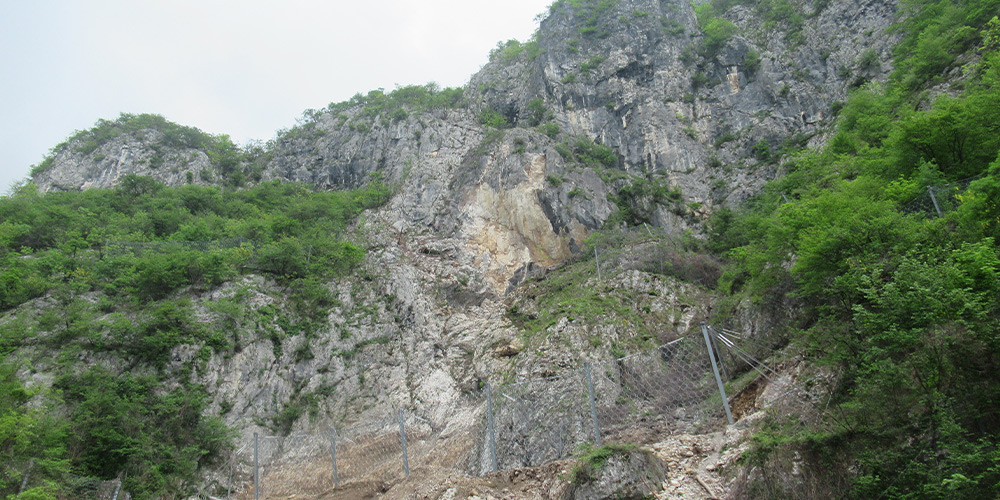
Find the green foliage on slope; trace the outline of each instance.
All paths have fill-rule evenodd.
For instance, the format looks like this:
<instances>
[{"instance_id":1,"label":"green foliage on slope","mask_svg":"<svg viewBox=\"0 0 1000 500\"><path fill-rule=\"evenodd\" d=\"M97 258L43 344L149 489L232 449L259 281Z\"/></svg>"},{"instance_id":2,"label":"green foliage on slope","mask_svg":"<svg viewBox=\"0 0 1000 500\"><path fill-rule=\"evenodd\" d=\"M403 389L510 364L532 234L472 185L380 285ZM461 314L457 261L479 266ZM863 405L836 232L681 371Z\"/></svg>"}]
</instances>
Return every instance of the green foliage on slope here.
<instances>
[{"instance_id":1,"label":"green foliage on slope","mask_svg":"<svg viewBox=\"0 0 1000 500\"><path fill-rule=\"evenodd\" d=\"M1000 300L1000 214L996 202L1000 194L1000 53L989 43L1000 24L987 24L986 15L1000 10L1000 2L967 0L959 2L906 2L915 12L899 26L907 34L897 53L898 68L888 85L871 84L854 92L843 110L836 134L824 150L803 152L793 159L787 176L771 184L738 213L723 211L712 220L712 244L730 260L720 284L737 300L747 298L765 306L793 297L803 308L790 333L797 344L817 360L836 366L841 376L829 410L837 420L818 424L807 433L785 429L790 444L808 433L809 447L817 442L857 465L850 498L993 498L1000 494L1000 356ZM902 207L932 186L978 176L978 180L956 193L955 209L938 218L931 212L907 213ZM919 90L922 83L944 81L948 66L969 48L978 52L979 63L967 67L963 92L926 103ZM965 26L973 28L959 40L942 40L941 26ZM954 57L944 59L920 47L930 39Z\"/></svg>"},{"instance_id":2,"label":"green foliage on slope","mask_svg":"<svg viewBox=\"0 0 1000 500\"><path fill-rule=\"evenodd\" d=\"M18 492L28 460L35 460L34 474L55 477L65 473L68 469L68 462L65 458L67 433L66 424L50 413L51 406L38 406L30 403L37 392L25 387L16 376L16 366L0 362L0 461L5 465L0 471L0 496ZM45 484L34 486L39 482L32 482L33 489L38 498L54 499L52 495L58 488L55 484Z\"/></svg>"},{"instance_id":3,"label":"green foliage on slope","mask_svg":"<svg viewBox=\"0 0 1000 500\"><path fill-rule=\"evenodd\" d=\"M150 161L150 166L155 168L164 162L164 147L182 151L191 150L199 150L207 154L213 166L226 185L239 186L245 182L247 174L240 165L246 158L247 153L240 150L227 135L212 135L193 127L182 126L167 120L162 116L154 114L134 114L122 113L116 120L99 120L95 126L87 130L77 132L65 142L55 147L44 160L32 168L31 175L35 176L51 168L54 164L54 155L72 148L77 153L90 154L110 141L124 135L132 135L150 132L156 133L150 147L155 151ZM139 140L149 140L146 136Z\"/></svg>"},{"instance_id":4,"label":"green foliage on slope","mask_svg":"<svg viewBox=\"0 0 1000 500\"><path fill-rule=\"evenodd\" d=\"M613 0L558 0L549 6L549 13L555 13L559 11L569 9L575 19L579 24L578 33L585 38L605 38L611 34L607 28L602 26L601 21L605 16L617 3Z\"/></svg>"},{"instance_id":5,"label":"green foliage on slope","mask_svg":"<svg viewBox=\"0 0 1000 500\"><path fill-rule=\"evenodd\" d=\"M498 61L504 64L508 64L519 59L523 56L529 60L533 60L541 54L541 50L538 45L537 36L537 31L529 41L523 43L515 39L510 39L505 42L498 42L496 48L490 51L489 60L492 62Z\"/></svg>"},{"instance_id":6,"label":"green foliage on slope","mask_svg":"<svg viewBox=\"0 0 1000 500\"><path fill-rule=\"evenodd\" d=\"M375 123L385 126L407 119L410 115L444 109L457 109L465 106L464 89L460 87L441 88L438 84L432 82L422 85L413 85L401 86L389 92L380 88L364 93L357 93L349 100L329 103L326 108L306 110L295 126L278 131L275 141L305 140L314 141L324 136L326 132L319 125L324 114L332 114L337 120L336 127L346 126L358 132L369 132Z\"/></svg>"},{"instance_id":7,"label":"green foliage on slope","mask_svg":"<svg viewBox=\"0 0 1000 500\"><path fill-rule=\"evenodd\" d=\"M0 454L21 471L29 458L46 464L38 473L51 484L47 491L73 496L66 473L109 479L124 471L126 488L138 498L183 497L203 466L214 463L230 443L230 434L218 419L203 415L209 402L205 389L189 382L190 375L215 354L225 358L241 348L241 336L256 333L272 341L276 356L281 355L281 338L302 333L310 335L324 319L334 300L323 284L328 278L349 274L364 257L364 248L340 236L363 209L380 205L390 195L387 187L376 180L360 190L317 193L300 184L266 183L240 192L200 186L165 187L148 178L127 176L117 189L39 195L30 184L0 203L0 313L12 310L35 298L43 298L37 307L0 317L0 394ZM287 310L234 310L225 299L206 310L189 295L211 290L246 273L263 274L288 291ZM39 369L54 378L53 390L33 398L13 375L14 361L25 370ZM173 356L176 346L193 346L194 360L181 362ZM15 479L0 475L0 497L16 491ZM243 322L257 327L243 329Z\"/></svg>"}]
</instances>

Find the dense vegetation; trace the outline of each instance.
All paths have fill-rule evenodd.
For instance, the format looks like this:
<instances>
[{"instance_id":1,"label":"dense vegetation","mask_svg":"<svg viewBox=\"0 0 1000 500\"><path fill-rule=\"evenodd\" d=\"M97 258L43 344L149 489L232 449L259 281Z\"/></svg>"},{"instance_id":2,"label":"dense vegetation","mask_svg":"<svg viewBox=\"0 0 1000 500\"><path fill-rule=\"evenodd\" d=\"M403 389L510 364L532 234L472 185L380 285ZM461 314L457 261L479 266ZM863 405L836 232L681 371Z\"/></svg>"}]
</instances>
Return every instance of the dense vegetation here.
<instances>
[{"instance_id":1,"label":"dense vegetation","mask_svg":"<svg viewBox=\"0 0 1000 500\"><path fill-rule=\"evenodd\" d=\"M838 130L825 149L798 154L784 165L788 173L740 211L718 213L712 224L712 245L730 259L720 284L736 302L747 298L764 307L795 301L801 310L786 332L800 350L840 375L828 410L829 420L802 427L776 419L759 442L768 444L746 458L759 467L788 462L773 442L798 445L795 449L827 466L830 476L850 477L850 498L996 498L1000 493L1000 306L1000 120L1000 23L995 16L1000 7L996 0L904 0L907 13L898 27L906 36L896 52L897 67L888 84L868 84L854 92L841 111ZM931 188L970 178L948 192L938 187L938 198L951 200L954 209L938 217L933 209L908 214L902 207ZM759 479L747 490L750 497L769 498L795 495ZM957 92L928 97L927 85L948 81ZM964 65L962 80L954 81L957 65Z\"/></svg>"},{"instance_id":2,"label":"dense vegetation","mask_svg":"<svg viewBox=\"0 0 1000 500\"><path fill-rule=\"evenodd\" d=\"M704 35L698 50L704 57L713 57L730 38L736 34L736 25L721 16L733 5L742 5L753 9L764 22L763 26L764 30L776 30L784 33L786 40L795 45L805 42L802 31L807 17L801 4L792 0L712 0L694 5L698 23ZM818 15L828 4L830 0L818 0L813 2L811 15Z\"/></svg>"},{"instance_id":3,"label":"dense vegetation","mask_svg":"<svg viewBox=\"0 0 1000 500\"><path fill-rule=\"evenodd\" d=\"M709 246L728 261L718 285L731 305L747 300L762 307L796 305L798 314L775 335L839 377L824 420L801 423L772 418L743 460L765 472L747 487L749 496L775 498L797 496L767 481L796 452L818 463L840 463L827 473L849 477L848 498L997 498L1000 493L1000 177L1000 29L998 0L902 0L905 11L892 79L859 87L841 109L838 129L825 149L778 155L764 141L754 150L759 160L781 162L786 174L740 210L723 210L712 219ZM202 415L209 402L205 391L184 376L206 359L238 350L241 336L232 329L202 322L190 297L251 272L263 274L288 291L295 321L273 312L271 338L278 354L283 335L314 330L332 301L321 280L351 271L365 250L340 236L354 216L386 199L389 190L375 179L365 190L315 194L302 185L269 183L239 192L195 186L167 188L147 178L127 177L118 189L40 195L29 185L0 202L0 314L40 298L50 307L0 318L0 461L17 465L0 471L0 497L14 493L29 458L44 483L27 495L33 498L74 497L73 475L109 478L126 473L126 488L138 498L184 494L200 468L217 461L231 439L220 420ZM634 314L632 296L574 287L598 270L586 255L549 280L527 285L542 307L531 317L513 308L508 314L531 337L565 316L595 321L611 312L636 323L641 345L654 341L655 325ZM441 89L432 84L374 91L305 115L299 126L279 134L278 141L313 137L325 112L358 131L407 119L413 113L465 106L462 89ZM78 134L58 147L91 154L113 137L153 130L164 147L202 149L229 185L242 185L250 155L227 139L170 123L155 115L125 115ZM798 3L787 0L713 0L694 7L704 36L697 49L702 56L713 56L736 32L723 15L732 4L748 5L796 44L804 17ZM649 250L642 269L694 281L715 280L716 262L696 253L697 246L609 231L596 235L590 245ZM613 197L619 209L611 224L640 225L651 221L650 206L681 202L681 193L655 180L627 179ZM586 140L566 137L557 147L569 165L582 165L604 173L618 171L615 151ZM608 36L602 20L614 1L558 0L550 10L573 9L582 39ZM903 209L932 188L970 179L946 195L952 204L942 216ZM504 62L538 55L537 41L501 43L490 57ZM553 138L560 136L541 100L534 100L528 122ZM54 377L51 388L26 387L17 376L42 367ZM198 348L194 364L171 365L170 351L180 344ZM496 130L511 126L502 114L485 110L480 122ZM595 58L581 66L581 76L602 62ZM51 156L34 173L51 167Z\"/></svg>"},{"instance_id":4,"label":"dense vegetation","mask_svg":"<svg viewBox=\"0 0 1000 500\"><path fill-rule=\"evenodd\" d=\"M158 495L183 496L201 467L214 463L229 444L232 436L217 418L202 415L210 400L202 387L190 382L190 375L215 353L225 357L241 347L241 332L227 325L226 300L213 304L210 314L195 314L200 305L189 297L251 272L267 276L287 292L290 312L269 311L253 321L264 325L278 355L283 337L313 331L334 300L322 284L325 278L349 272L364 256L364 248L340 237L346 227L362 210L382 203L390 192L376 179L362 190L316 193L299 184L266 183L240 192L200 186L165 187L147 178L128 175L117 189L39 195L30 184L0 202L0 313L36 298L47 306L0 318L0 461L8 465L0 478L0 498L17 491L20 474L30 458L38 462L33 477L48 480L30 498L74 497L72 474L108 479L124 472L126 488L137 498L152 498ZM15 376L16 370L38 371L54 377L52 387L43 393L25 387ZM170 356L177 345L191 345L198 349L194 361L178 365Z\"/></svg>"}]
</instances>

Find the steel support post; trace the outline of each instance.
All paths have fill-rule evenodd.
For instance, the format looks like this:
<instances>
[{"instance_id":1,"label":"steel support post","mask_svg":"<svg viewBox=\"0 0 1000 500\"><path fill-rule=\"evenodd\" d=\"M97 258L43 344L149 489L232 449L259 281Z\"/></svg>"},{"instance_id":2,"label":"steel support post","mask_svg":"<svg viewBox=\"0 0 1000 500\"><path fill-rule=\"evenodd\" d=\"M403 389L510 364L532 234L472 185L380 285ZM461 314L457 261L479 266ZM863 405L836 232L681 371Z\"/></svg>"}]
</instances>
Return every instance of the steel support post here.
<instances>
[{"instance_id":1,"label":"steel support post","mask_svg":"<svg viewBox=\"0 0 1000 500\"><path fill-rule=\"evenodd\" d=\"M491 459L492 472L498 472L498 462L496 449L495 430L495 422L491 384L488 382L486 383L488 406L487 404L488 416L489 448Z\"/></svg>"},{"instance_id":2,"label":"steel support post","mask_svg":"<svg viewBox=\"0 0 1000 500\"><path fill-rule=\"evenodd\" d=\"M588 361L585 365L586 378L588 389L589 400L595 441L596 446L600 446L602 441L601 436L601 432L597 415L593 381L592 378L591 365Z\"/></svg>"},{"instance_id":3,"label":"steel support post","mask_svg":"<svg viewBox=\"0 0 1000 500\"><path fill-rule=\"evenodd\" d=\"M712 347L712 343L706 324L702 322L701 327L705 341L707 350L711 361L712 368L718 387L729 425L735 424L734 422L727 397L714 352Z\"/></svg>"}]
</instances>

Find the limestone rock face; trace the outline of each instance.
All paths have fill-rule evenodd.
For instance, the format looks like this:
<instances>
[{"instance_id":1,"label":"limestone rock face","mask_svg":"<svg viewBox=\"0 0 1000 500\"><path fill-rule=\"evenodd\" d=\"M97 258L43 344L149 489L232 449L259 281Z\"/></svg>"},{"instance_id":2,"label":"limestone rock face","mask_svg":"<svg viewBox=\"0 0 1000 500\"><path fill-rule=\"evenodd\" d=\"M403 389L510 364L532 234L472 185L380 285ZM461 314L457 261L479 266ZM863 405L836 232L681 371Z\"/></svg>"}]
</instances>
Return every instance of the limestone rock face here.
<instances>
[{"instance_id":1,"label":"limestone rock face","mask_svg":"<svg viewBox=\"0 0 1000 500\"><path fill-rule=\"evenodd\" d=\"M193 148L163 148L160 144L164 135L157 130L146 129L136 132L124 134L101 143L97 148L89 151L81 148L79 142L71 141L57 150L53 157L53 167L35 175L32 180L41 191L71 191L93 188L107 188L117 186L125 175L132 174L150 177L167 185L198 184L210 184L211 161L205 151Z\"/></svg>"},{"instance_id":2,"label":"limestone rock face","mask_svg":"<svg viewBox=\"0 0 1000 500\"><path fill-rule=\"evenodd\" d=\"M658 491L666 476L664 467L653 453L646 450L637 449L612 453L602 464L582 464L577 475L577 480L571 485L567 497L573 500L639 500L650 497Z\"/></svg>"},{"instance_id":3,"label":"limestone rock face","mask_svg":"<svg viewBox=\"0 0 1000 500\"><path fill-rule=\"evenodd\" d=\"M848 89L865 81L885 78L894 37L884 33L893 20L896 4L893 0L833 1L820 11L803 1L806 20L798 33L781 32L781 23L767 23L748 8L736 5L725 16L737 26L737 34L715 53L698 54L702 37L691 5L687 2L635 0L615 2L588 34L582 18L588 14L563 5L542 22L538 38L540 56L509 65L497 60L472 77L468 90L471 101L502 112L509 121L523 123L531 115L530 100L541 99L553 108L555 121L567 132L588 137L614 148L622 158L621 169L643 175L661 175L682 189L687 200L711 205L740 202L777 173L774 165L758 165L752 155L752 147L763 141L776 153L790 137L806 140L828 127L831 104L845 99ZM873 67L858 67L863 53L872 50L882 63Z\"/></svg>"},{"instance_id":4,"label":"limestone rock face","mask_svg":"<svg viewBox=\"0 0 1000 500\"><path fill-rule=\"evenodd\" d=\"M649 222L670 232L700 231L700 221L720 205L739 203L781 172L776 158L783 147L821 141L830 122L832 103L844 100L849 87L886 77L893 37L885 33L897 7L894 0L830 1L817 11L812 2L802 2L802 27L765 21L752 9L737 5L724 13L738 33L715 50L707 50L691 3L679 0L620 0L601 7L558 2L539 26L536 49L511 54L500 49L464 90L464 106L388 115L359 103L310 112L303 126L276 139L268 153L238 167L240 182L296 181L324 189L357 188L376 176L400 188L381 216L397 234L428 231L456 240L454 250L487 278L494 293L504 296L534 267L560 263L577 251L591 230L602 227L618 206L611 200L620 188L636 179L654 179L671 187L679 195L672 208L645 201ZM84 153L74 143L57 149L51 167L33 178L42 191L113 187L127 174L147 175L170 185L232 182L205 150L165 146L158 130L141 130L113 138ZM596 166L564 158L566 147L581 138L612 148L618 159L614 166ZM479 115L495 112L514 128L499 131L480 124ZM533 125L550 121L561 132L553 138L536 132ZM865 52L873 52L881 63L859 66Z\"/></svg>"},{"instance_id":5,"label":"limestone rock face","mask_svg":"<svg viewBox=\"0 0 1000 500\"><path fill-rule=\"evenodd\" d=\"M308 430L382 415L391 408L416 408L436 427L452 421L455 400L501 374L530 377L573 366L597 348L587 338L623 340L636 332L625 322L588 323L567 317L546 328L549 334L524 343L506 313L509 306L538 307L515 296L524 280L578 255L587 236L615 219L617 193L632 182L660 182L679 193L672 205L644 199L650 225L672 234L699 233L701 221L719 207L739 203L782 171L775 157L784 146L823 142L831 122L831 106L864 81L886 78L894 35L885 34L896 12L896 0L800 2L805 14L802 27L791 34L740 5L724 13L738 32L716 51L701 50L703 38L689 0L618 0L594 19L564 1L540 24L536 50L498 56L470 79L461 106L384 115L358 104L315 111L301 130L279 136L268 153L238 166L245 182L290 181L308 183L321 190L359 187L377 177L396 189L387 204L366 214L354 229L369 250L363 269L350 278L328 283L340 303L314 337L289 336L280 348L242 324L243 348L231 357L214 356L191 378L213 394L212 410L249 434L305 394L323 395L317 416L294 421L292 430ZM127 174L145 175L170 185L224 183L228 178L205 149L166 147L155 129L123 134L86 151L71 143L57 149L50 166L32 179L42 192L113 187ZM635 291L647 312L674 311L664 330L686 332L712 308L710 294L702 287L631 270L604 281L589 277L586 286ZM280 286L252 275L196 300L205 303L240 294L249 308L282 303ZM578 141L611 147L616 161L603 164L578 160L571 150ZM481 118L486 112L502 116L509 128L484 127ZM177 364L196 356L196 349L177 349ZM882 62L859 66L869 50ZM214 313L205 308L203 320L212 321Z\"/></svg>"}]
</instances>

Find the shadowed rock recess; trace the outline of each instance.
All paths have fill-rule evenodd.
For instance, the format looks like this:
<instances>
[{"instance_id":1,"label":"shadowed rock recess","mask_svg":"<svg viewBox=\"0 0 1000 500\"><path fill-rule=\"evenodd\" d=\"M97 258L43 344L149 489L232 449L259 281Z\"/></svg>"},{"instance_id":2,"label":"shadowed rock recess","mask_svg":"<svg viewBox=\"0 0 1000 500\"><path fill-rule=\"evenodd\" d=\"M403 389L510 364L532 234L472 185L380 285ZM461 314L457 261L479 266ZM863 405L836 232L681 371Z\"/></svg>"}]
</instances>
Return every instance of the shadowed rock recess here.
<instances>
[{"instance_id":1,"label":"shadowed rock recess","mask_svg":"<svg viewBox=\"0 0 1000 500\"><path fill-rule=\"evenodd\" d=\"M82 132L56 148L31 179L41 192L115 188L127 174L147 176L168 185L215 185L241 189L276 181L304 183L319 191L361 188L377 180L392 188L387 202L363 213L344 234L365 249L364 261L346 276L326 281L334 303L308 335L287 325L255 323L250 313L290 308L285 284L250 267L238 278L209 289L176 292L190 300L199 321L217 323L219 314L210 304L230 300L246 310L227 326L240 332L240 349L199 358L201 345L175 346L166 372L177 381L204 386L210 401L205 409L237 431L240 447L254 434L318 433L379 419L401 408L416 413L434 430L462 424L461 402L490 384L537 380L648 349L690 334L700 339L699 323L710 319L716 302L710 262L704 276L663 271L663 256L683 253L683 239L700 240L709 215L742 202L782 173L782 151L824 144L832 127L832 104L844 101L850 88L887 78L895 35L886 31L898 9L895 0L790 1L801 21L797 26L762 18L758 10L735 2L720 16L735 28L723 37L706 34L688 0L559 0L553 5L531 41L502 43L463 89L440 89L432 85L376 91L305 113L299 125L256 147L236 147L225 138L154 120L102 122L111 133ZM687 498L710 498L727 481L714 476L718 464L733 464L738 454L708 450L713 446L738 448L744 428L724 433L715 425L700 438L675 438L676 450L645 428L633 429L637 442L654 447L617 455L585 484L551 489L578 498L645 498L666 488ZM449 476L454 487L435 490L424 484L411 487L431 498L537 498L507 470L481 484ZM647 235L676 243L675 254L653 254L649 243L625 241L624 251L594 259L593 235L624 227L622 239ZM773 315L747 307L736 320L748 333L766 329ZM222 475L207 474L203 494L225 494ZM9 317L56 304L44 296L5 314ZM606 308L596 312L574 304L585 291ZM572 469L567 464L538 469L555 482ZM374 490L402 499L406 482ZM413 480L439 481L429 471L417 471ZM267 328L283 332L279 349ZM572 429L571 435L586 440L587 429ZM863 53L874 53L878 60L861 63ZM541 465L526 459L507 467ZM629 470L641 462L644 476ZM669 480L688 477L688 487ZM693 423L684 432L698 434Z\"/></svg>"}]
</instances>

